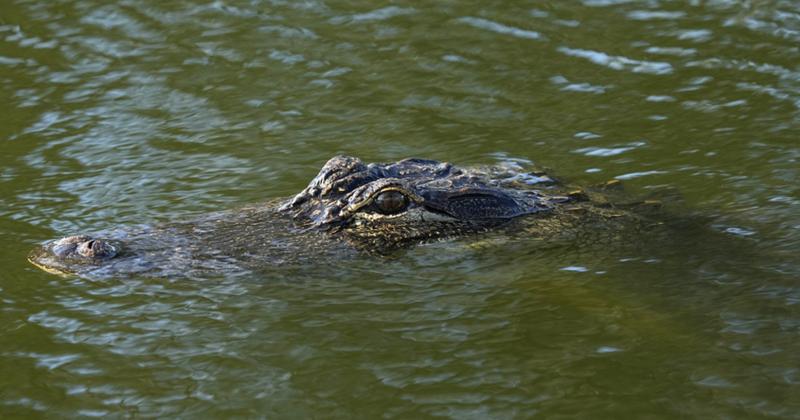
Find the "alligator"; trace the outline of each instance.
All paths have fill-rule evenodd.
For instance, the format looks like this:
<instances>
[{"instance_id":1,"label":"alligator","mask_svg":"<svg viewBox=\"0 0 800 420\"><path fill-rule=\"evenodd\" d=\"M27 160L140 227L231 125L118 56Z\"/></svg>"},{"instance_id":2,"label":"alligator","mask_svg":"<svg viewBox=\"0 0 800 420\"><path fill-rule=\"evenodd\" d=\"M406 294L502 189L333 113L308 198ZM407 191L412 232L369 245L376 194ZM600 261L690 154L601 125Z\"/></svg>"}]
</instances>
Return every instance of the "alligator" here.
<instances>
[{"instance_id":1,"label":"alligator","mask_svg":"<svg viewBox=\"0 0 800 420\"><path fill-rule=\"evenodd\" d=\"M237 272L283 264L310 264L324 254L339 257L361 254L386 255L415 244L444 240L494 231L550 242L573 243L582 241L613 240L624 232L638 231L658 223L631 207L658 205L653 202L620 203L608 199L618 183L610 183L600 188L574 188L541 170L524 171L512 164L465 168L439 161L413 158L391 163L366 163L355 157L337 156L330 159L302 192L288 199L279 199L248 207L208 214L187 222L134 226L66 237L46 242L29 254L29 261L47 271L60 274L102 278L130 275L165 277L180 276L202 276L210 272Z\"/></svg>"}]
</instances>

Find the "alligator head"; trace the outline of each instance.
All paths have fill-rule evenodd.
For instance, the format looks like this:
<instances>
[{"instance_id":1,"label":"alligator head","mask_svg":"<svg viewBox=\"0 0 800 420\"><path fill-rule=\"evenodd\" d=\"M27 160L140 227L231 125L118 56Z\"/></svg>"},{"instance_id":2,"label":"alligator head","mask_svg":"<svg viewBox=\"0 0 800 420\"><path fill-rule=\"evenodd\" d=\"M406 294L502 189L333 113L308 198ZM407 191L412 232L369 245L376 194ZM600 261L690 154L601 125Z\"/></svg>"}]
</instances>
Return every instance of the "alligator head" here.
<instances>
[{"instance_id":1,"label":"alligator head","mask_svg":"<svg viewBox=\"0 0 800 420\"><path fill-rule=\"evenodd\" d=\"M240 254L269 256L269 245L280 244L275 251L316 243L325 248L324 240L341 238L359 250L380 253L415 243L481 231L504 223L521 215L551 211L565 198L546 193L541 189L510 187L506 179L525 175L513 171L499 177L492 170L460 169L448 163L419 159L408 159L386 164L365 163L354 157L338 156L329 160L304 190L280 204L222 213L187 223L140 229L121 229L92 236L78 235L47 242L30 253L29 261L46 270L56 272L84 272L105 267L111 272L144 270L161 265L174 266L180 263L203 265L201 254L233 256ZM297 245L286 244L294 239Z\"/></svg>"},{"instance_id":2,"label":"alligator head","mask_svg":"<svg viewBox=\"0 0 800 420\"><path fill-rule=\"evenodd\" d=\"M418 159L408 159L386 164L364 164L359 158L338 156L329 160L305 189L282 205L280 211L291 214L299 223L333 232L342 232L355 243L370 248L393 248L411 242L446 237L483 230L522 215L550 211L553 207L553 198L531 189L526 190L506 188L480 171L460 169L446 162Z\"/></svg>"}]
</instances>

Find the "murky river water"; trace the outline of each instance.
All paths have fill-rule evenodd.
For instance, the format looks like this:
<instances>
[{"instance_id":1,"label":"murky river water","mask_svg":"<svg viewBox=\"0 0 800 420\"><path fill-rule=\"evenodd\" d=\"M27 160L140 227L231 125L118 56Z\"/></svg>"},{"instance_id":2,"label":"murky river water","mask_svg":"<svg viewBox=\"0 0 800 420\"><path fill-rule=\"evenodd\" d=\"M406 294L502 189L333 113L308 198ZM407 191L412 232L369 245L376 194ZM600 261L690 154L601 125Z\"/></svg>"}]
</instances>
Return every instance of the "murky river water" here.
<instances>
[{"instance_id":1,"label":"murky river water","mask_svg":"<svg viewBox=\"0 0 800 420\"><path fill-rule=\"evenodd\" d=\"M0 90L2 94L0 192L0 417L79 417L458 418L800 418L800 3L793 1L628 1L616 0L483 2L255 1L3 1L0 7ZM587 253L569 247L541 251L520 245L478 246L449 243L420 246L391 258L367 257L271 270L255 275L191 280L138 278L98 281L53 276L28 265L24 257L37 242L62 235L126 225L188 219L203 212L230 208L298 192L329 157L340 152L379 162L417 156L468 164L512 159L531 160L573 180L589 184L620 177L636 194L669 187L681 191L688 211L701 215L706 225L676 231L674 241L658 247Z\"/></svg>"}]
</instances>

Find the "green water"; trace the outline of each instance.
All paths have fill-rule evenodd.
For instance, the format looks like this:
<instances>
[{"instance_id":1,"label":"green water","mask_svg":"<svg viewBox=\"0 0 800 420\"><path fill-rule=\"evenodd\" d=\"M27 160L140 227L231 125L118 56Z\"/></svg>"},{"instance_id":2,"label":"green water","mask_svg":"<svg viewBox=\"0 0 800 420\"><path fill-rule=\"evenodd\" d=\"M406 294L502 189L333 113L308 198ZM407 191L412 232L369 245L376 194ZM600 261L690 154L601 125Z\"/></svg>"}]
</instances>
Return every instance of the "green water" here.
<instances>
[{"instance_id":1,"label":"green water","mask_svg":"<svg viewBox=\"0 0 800 420\"><path fill-rule=\"evenodd\" d=\"M125 417L252 418L800 418L800 5L794 1L627 1L619 0L478 2L258 1L2 1L0 8L0 233L0 418ZM57 236L124 225L191 219L194 215L293 194L303 188L327 159L340 152L379 162L415 156L468 164L517 159L553 168L557 174L587 184L620 177L635 194L674 188L682 193L685 211L700 215L705 225L677 229L669 242L634 250L531 249L527 244L426 244L390 258L371 257L292 268L279 267L251 276L216 276L198 280L141 278L97 281L53 276L28 265L24 257L35 244Z\"/></svg>"}]
</instances>

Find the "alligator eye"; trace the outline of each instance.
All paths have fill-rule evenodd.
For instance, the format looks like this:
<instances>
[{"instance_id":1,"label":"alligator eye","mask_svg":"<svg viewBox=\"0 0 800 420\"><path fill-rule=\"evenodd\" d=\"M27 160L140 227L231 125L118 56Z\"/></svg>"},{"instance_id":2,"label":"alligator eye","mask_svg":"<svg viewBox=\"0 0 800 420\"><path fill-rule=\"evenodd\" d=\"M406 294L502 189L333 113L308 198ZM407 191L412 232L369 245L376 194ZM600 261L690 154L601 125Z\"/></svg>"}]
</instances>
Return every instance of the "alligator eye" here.
<instances>
[{"instance_id":1,"label":"alligator eye","mask_svg":"<svg viewBox=\"0 0 800 420\"><path fill-rule=\"evenodd\" d=\"M409 203L408 197L399 191L391 190L379 193L374 200L375 207L380 213L389 215L398 213L406 209Z\"/></svg>"}]
</instances>

